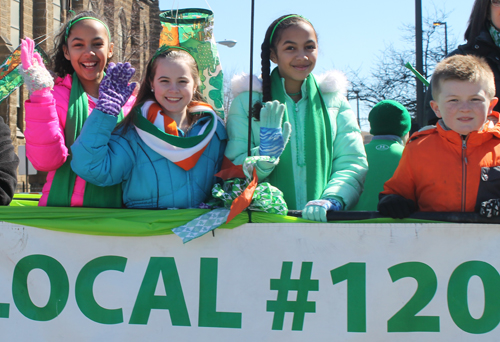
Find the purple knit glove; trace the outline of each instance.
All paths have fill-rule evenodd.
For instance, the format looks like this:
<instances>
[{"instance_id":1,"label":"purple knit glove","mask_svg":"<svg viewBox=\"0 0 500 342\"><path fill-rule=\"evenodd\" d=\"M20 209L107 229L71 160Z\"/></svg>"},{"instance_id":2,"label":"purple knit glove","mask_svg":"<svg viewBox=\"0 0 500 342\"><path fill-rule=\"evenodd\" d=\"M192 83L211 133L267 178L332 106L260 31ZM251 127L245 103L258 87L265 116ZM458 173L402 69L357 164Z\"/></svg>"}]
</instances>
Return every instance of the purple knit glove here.
<instances>
[{"instance_id":1,"label":"purple knit glove","mask_svg":"<svg viewBox=\"0 0 500 342\"><path fill-rule=\"evenodd\" d=\"M135 72L135 69L131 67L130 63L110 63L105 76L101 82L99 89L99 98L95 108L109 115L118 116L122 107L127 101L133 92L136 86L136 82L129 84L127 84Z\"/></svg>"}]
</instances>

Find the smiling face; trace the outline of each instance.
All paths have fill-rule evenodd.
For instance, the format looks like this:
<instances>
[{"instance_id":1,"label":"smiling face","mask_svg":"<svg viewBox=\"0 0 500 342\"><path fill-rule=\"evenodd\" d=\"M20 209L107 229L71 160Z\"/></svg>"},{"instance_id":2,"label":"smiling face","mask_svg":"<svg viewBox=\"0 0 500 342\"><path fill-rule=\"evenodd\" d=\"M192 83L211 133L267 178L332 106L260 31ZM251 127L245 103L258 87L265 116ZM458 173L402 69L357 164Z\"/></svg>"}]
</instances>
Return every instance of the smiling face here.
<instances>
[{"instance_id":1,"label":"smiling face","mask_svg":"<svg viewBox=\"0 0 500 342\"><path fill-rule=\"evenodd\" d=\"M447 127L462 135L466 135L471 132L480 130L486 121L488 115L490 115L498 100L497 98L490 99L486 92L484 82L473 82L458 80L442 80L439 87L440 91L436 100L431 101L431 106L438 118L442 118Z\"/></svg>"},{"instance_id":2,"label":"smiling face","mask_svg":"<svg viewBox=\"0 0 500 342\"><path fill-rule=\"evenodd\" d=\"M271 49L271 61L278 65L278 69L281 77L285 79L285 85L287 92L294 92L298 90L305 79L314 69L316 62L318 53L316 33L311 25L305 22L300 22L285 29L281 33L279 41L275 43L275 48Z\"/></svg>"},{"instance_id":3,"label":"smiling face","mask_svg":"<svg viewBox=\"0 0 500 342\"><path fill-rule=\"evenodd\" d=\"M174 59L168 58L159 58L156 62L156 69L151 84L156 100L162 108L163 112L175 120L178 118L186 118L187 106L192 100L196 89L196 85L190 67L184 58L178 58Z\"/></svg>"},{"instance_id":4,"label":"smiling face","mask_svg":"<svg viewBox=\"0 0 500 342\"><path fill-rule=\"evenodd\" d=\"M112 57L113 53L113 44L109 42L108 33L103 24L95 20L90 19L86 19L78 22L72 26L66 44L63 48L65 58L70 61L84 88L90 84L99 84L103 77L103 71L107 63L108 59Z\"/></svg>"}]
</instances>

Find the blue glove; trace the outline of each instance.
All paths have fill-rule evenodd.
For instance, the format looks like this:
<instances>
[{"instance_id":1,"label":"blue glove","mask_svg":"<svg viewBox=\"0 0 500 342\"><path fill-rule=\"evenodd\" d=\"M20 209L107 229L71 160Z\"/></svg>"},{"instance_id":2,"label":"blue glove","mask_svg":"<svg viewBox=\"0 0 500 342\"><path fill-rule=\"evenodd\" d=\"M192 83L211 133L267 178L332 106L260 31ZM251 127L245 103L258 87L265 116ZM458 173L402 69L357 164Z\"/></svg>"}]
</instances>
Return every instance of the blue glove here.
<instances>
[{"instance_id":1,"label":"blue glove","mask_svg":"<svg viewBox=\"0 0 500 342\"><path fill-rule=\"evenodd\" d=\"M133 92L136 86L136 83L127 84L135 72L135 69L131 67L130 63L117 63L119 64L110 63L105 76L101 82L99 89L99 98L95 108L109 115L118 116L123 106L127 101Z\"/></svg>"},{"instance_id":2,"label":"blue glove","mask_svg":"<svg viewBox=\"0 0 500 342\"><path fill-rule=\"evenodd\" d=\"M283 115L285 109L285 105L275 101L265 103L261 110L260 119L261 123L260 134L260 142L259 153L261 156L280 157L287 143L291 133L291 123L285 122L283 126L283 131L281 127Z\"/></svg>"},{"instance_id":3,"label":"blue glove","mask_svg":"<svg viewBox=\"0 0 500 342\"><path fill-rule=\"evenodd\" d=\"M338 201L334 199L323 199L321 200L317 200L309 201L306 205L302 212L302 218L313 221L323 222L327 222L327 211L339 211L343 209L342 204Z\"/></svg>"}]
</instances>

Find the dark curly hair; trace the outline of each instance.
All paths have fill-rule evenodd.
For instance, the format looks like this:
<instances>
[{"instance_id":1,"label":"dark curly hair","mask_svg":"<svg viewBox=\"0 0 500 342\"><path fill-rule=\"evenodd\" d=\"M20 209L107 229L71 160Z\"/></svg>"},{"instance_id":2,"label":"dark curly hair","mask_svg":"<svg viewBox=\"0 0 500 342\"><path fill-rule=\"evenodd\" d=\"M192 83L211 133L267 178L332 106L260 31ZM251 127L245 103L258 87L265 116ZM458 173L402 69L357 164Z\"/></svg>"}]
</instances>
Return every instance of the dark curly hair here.
<instances>
[{"instance_id":1,"label":"dark curly hair","mask_svg":"<svg viewBox=\"0 0 500 342\"><path fill-rule=\"evenodd\" d=\"M98 14L94 12L90 11L84 11L79 13L65 23L65 25L61 26L60 30L57 34L54 39L54 48L51 52L51 68L57 76L62 77L66 76L68 74L74 74L74 69L71 63L71 61L67 60L64 54L63 46L67 47L66 36L66 30L68 26L74 21L82 17L90 17L95 18L99 20L108 25L105 19ZM111 58L108 58L108 63L110 62Z\"/></svg>"},{"instance_id":2,"label":"dark curly hair","mask_svg":"<svg viewBox=\"0 0 500 342\"><path fill-rule=\"evenodd\" d=\"M262 89L263 93L262 102L256 102L252 108L252 115L258 120L260 120L260 112L264 102L272 101L271 92L271 80L270 76L271 72L271 64L270 59L272 50L276 53L276 45L280 40L283 31L292 26L298 25L300 23L307 23L312 27L317 37L317 34L312 25L308 20L300 16L292 14L288 14L280 17L273 21L266 31L265 37L261 47L261 63L262 85ZM270 40L272 34L272 42ZM287 17L290 17L284 20L282 20Z\"/></svg>"}]
</instances>

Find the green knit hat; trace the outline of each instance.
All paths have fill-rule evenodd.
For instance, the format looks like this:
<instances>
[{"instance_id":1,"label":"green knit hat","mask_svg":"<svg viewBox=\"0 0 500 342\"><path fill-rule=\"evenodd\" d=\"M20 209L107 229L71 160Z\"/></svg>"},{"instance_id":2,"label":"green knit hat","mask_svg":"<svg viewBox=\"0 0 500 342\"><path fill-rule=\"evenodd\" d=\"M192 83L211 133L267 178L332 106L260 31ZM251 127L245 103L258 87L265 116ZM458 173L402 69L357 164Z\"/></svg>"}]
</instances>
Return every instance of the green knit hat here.
<instances>
[{"instance_id":1,"label":"green knit hat","mask_svg":"<svg viewBox=\"0 0 500 342\"><path fill-rule=\"evenodd\" d=\"M375 105L370 112L368 119L370 123L370 134L375 135L395 135L401 137L408 133L411 127L411 118L406 108L398 102L393 100L383 100Z\"/></svg>"}]
</instances>

